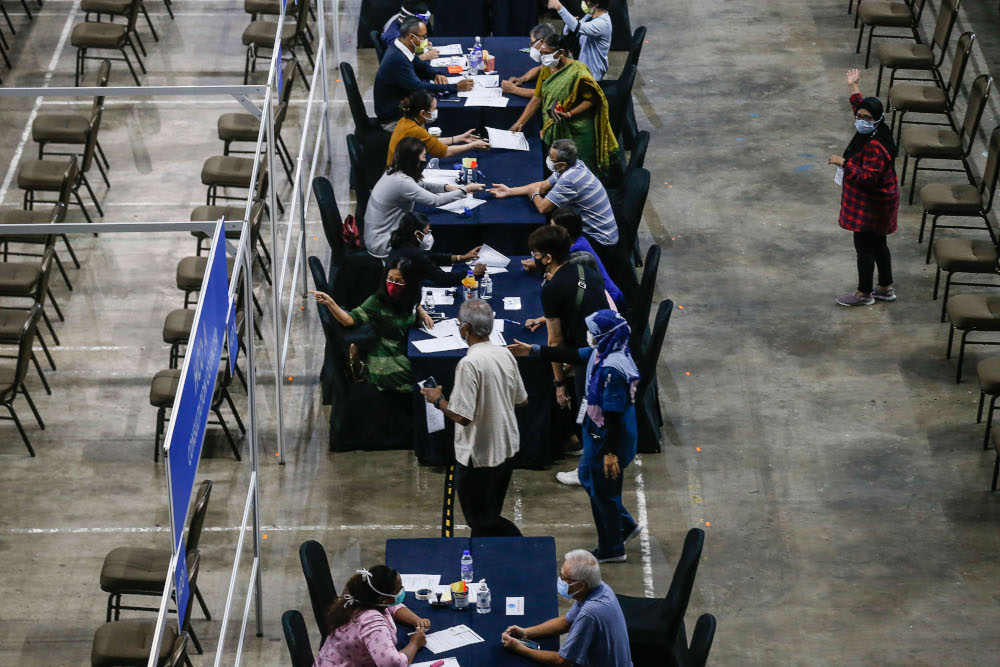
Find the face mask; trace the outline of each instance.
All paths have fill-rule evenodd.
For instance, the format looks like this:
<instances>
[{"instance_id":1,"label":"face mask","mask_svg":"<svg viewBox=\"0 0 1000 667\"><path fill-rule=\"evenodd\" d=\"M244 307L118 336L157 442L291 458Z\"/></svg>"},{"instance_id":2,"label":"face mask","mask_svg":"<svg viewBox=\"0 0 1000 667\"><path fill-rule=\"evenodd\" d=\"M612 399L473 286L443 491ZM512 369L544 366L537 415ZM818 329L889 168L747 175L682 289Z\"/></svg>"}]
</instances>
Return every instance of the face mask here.
<instances>
[{"instance_id":1,"label":"face mask","mask_svg":"<svg viewBox=\"0 0 1000 667\"><path fill-rule=\"evenodd\" d=\"M393 300L399 300L405 292L406 286L391 282L387 280L386 283L386 288L389 298Z\"/></svg>"},{"instance_id":2,"label":"face mask","mask_svg":"<svg viewBox=\"0 0 1000 667\"><path fill-rule=\"evenodd\" d=\"M581 2L581 9L584 13L589 14L591 13L593 8L592 8L585 2Z\"/></svg>"},{"instance_id":3,"label":"face mask","mask_svg":"<svg viewBox=\"0 0 1000 667\"><path fill-rule=\"evenodd\" d=\"M555 53L550 54L540 54L540 61L542 65L548 67L552 67L558 63L559 59L558 55Z\"/></svg>"},{"instance_id":4,"label":"face mask","mask_svg":"<svg viewBox=\"0 0 1000 667\"><path fill-rule=\"evenodd\" d=\"M395 596L394 600L394 604L399 605L404 603L405 597L405 589L401 589Z\"/></svg>"},{"instance_id":5,"label":"face mask","mask_svg":"<svg viewBox=\"0 0 1000 667\"><path fill-rule=\"evenodd\" d=\"M437 120L438 116L438 109L435 108L435 109L426 113L430 114L428 116L428 122L434 122Z\"/></svg>"},{"instance_id":6,"label":"face mask","mask_svg":"<svg viewBox=\"0 0 1000 667\"><path fill-rule=\"evenodd\" d=\"M572 595L569 591L569 584L560 577L557 577L557 591L559 595L565 598L570 599L574 599Z\"/></svg>"},{"instance_id":7,"label":"face mask","mask_svg":"<svg viewBox=\"0 0 1000 667\"><path fill-rule=\"evenodd\" d=\"M423 53L427 48L429 44L429 39L424 38L416 45L415 49L415 53L418 55Z\"/></svg>"},{"instance_id":8,"label":"face mask","mask_svg":"<svg viewBox=\"0 0 1000 667\"><path fill-rule=\"evenodd\" d=\"M427 165L427 160L419 160L418 163L418 168L421 173L423 172Z\"/></svg>"},{"instance_id":9,"label":"face mask","mask_svg":"<svg viewBox=\"0 0 1000 667\"><path fill-rule=\"evenodd\" d=\"M434 241L432 232L427 232L429 233L424 234L420 241L420 248L426 251L430 251L433 246Z\"/></svg>"},{"instance_id":10,"label":"face mask","mask_svg":"<svg viewBox=\"0 0 1000 667\"><path fill-rule=\"evenodd\" d=\"M858 133L865 134L870 134L874 131L876 122L872 121L857 119L859 120L855 120L855 126Z\"/></svg>"},{"instance_id":11,"label":"face mask","mask_svg":"<svg viewBox=\"0 0 1000 667\"><path fill-rule=\"evenodd\" d=\"M587 333L587 342L589 346L596 349L597 345L597 342L593 334L589 330Z\"/></svg>"},{"instance_id":12,"label":"face mask","mask_svg":"<svg viewBox=\"0 0 1000 667\"><path fill-rule=\"evenodd\" d=\"M533 46L531 46L529 53L531 59L536 62L541 62L541 54L539 50Z\"/></svg>"},{"instance_id":13,"label":"face mask","mask_svg":"<svg viewBox=\"0 0 1000 667\"><path fill-rule=\"evenodd\" d=\"M556 173L556 164L551 158L547 156L545 162L546 166L551 172Z\"/></svg>"}]
</instances>

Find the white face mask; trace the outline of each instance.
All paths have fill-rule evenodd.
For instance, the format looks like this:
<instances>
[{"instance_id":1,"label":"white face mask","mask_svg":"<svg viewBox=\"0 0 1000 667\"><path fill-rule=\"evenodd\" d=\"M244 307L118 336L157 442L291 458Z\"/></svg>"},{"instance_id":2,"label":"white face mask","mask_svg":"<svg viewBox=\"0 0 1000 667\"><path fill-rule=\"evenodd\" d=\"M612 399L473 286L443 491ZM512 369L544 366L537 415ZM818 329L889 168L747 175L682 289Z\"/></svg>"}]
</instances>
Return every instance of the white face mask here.
<instances>
[{"instance_id":1,"label":"white face mask","mask_svg":"<svg viewBox=\"0 0 1000 667\"><path fill-rule=\"evenodd\" d=\"M596 349L597 345L597 342L593 334L589 330L587 333L587 342L589 346Z\"/></svg>"},{"instance_id":2,"label":"white face mask","mask_svg":"<svg viewBox=\"0 0 1000 667\"><path fill-rule=\"evenodd\" d=\"M541 62L541 54L539 50L533 46L529 50L529 55L532 60L536 62Z\"/></svg>"},{"instance_id":3,"label":"white face mask","mask_svg":"<svg viewBox=\"0 0 1000 667\"><path fill-rule=\"evenodd\" d=\"M551 172L556 173L556 164L548 155L545 162L546 166Z\"/></svg>"},{"instance_id":4,"label":"white face mask","mask_svg":"<svg viewBox=\"0 0 1000 667\"><path fill-rule=\"evenodd\" d=\"M555 53L550 54L541 54L540 59L542 65L550 68L557 64L559 60L559 56Z\"/></svg>"},{"instance_id":5,"label":"white face mask","mask_svg":"<svg viewBox=\"0 0 1000 667\"><path fill-rule=\"evenodd\" d=\"M437 120L438 116L438 109L436 108L431 111L427 112L428 114L428 122L434 122Z\"/></svg>"},{"instance_id":6,"label":"white face mask","mask_svg":"<svg viewBox=\"0 0 1000 667\"><path fill-rule=\"evenodd\" d=\"M434 241L432 232L426 232L420 240L420 246L422 250L429 251L433 246Z\"/></svg>"}]
</instances>

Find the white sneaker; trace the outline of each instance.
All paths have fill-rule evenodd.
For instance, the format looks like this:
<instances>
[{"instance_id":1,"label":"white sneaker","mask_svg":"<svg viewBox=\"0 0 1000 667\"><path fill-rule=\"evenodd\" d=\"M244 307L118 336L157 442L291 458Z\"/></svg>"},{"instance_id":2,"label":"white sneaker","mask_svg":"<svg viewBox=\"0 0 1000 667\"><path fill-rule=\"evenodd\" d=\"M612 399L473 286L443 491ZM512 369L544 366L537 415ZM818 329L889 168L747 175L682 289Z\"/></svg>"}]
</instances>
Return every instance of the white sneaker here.
<instances>
[{"instance_id":1,"label":"white sneaker","mask_svg":"<svg viewBox=\"0 0 1000 667\"><path fill-rule=\"evenodd\" d=\"M578 469L573 469L575 470L564 472L560 472L556 474L556 480L565 485L571 485L582 486L578 476Z\"/></svg>"}]
</instances>

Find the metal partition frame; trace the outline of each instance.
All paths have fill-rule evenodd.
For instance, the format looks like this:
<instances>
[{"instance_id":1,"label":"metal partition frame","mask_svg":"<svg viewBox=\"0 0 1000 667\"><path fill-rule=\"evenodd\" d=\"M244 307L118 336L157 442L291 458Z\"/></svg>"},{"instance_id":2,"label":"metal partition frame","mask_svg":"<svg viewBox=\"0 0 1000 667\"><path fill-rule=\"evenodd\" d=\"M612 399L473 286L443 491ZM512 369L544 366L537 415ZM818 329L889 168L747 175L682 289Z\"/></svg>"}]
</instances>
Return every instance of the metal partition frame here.
<instances>
[{"instance_id":1,"label":"metal partition frame","mask_svg":"<svg viewBox=\"0 0 1000 667\"><path fill-rule=\"evenodd\" d=\"M303 181L303 158L313 104L323 104L309 171L311 180L317 168L321 135L330 159L332 146L329 128L329 90L327 67L325 0L317 0L317 38L316 61L293 185L293 197L285 224L288 230L284 252L280 284L277 280L277 198L275 172L274 99L277 92L276 79L281 58L281 34L286 16L284 2L278 18L266 84L260 85L157 86L0 88L0 97L39 97L204 96L229 95L261 121L255 151L251 182L256 184L262 152L266 151L269 177L269 201L272 243L272 275L276 280L272 293L275 343L278 438L279 458L283 462L283 406L281 384L284 366L282 351L287 351L289 326L299 261L305 268L305 214L307 190ZM227 626L238 575L241 553L251 511L254 544L251 583L244 606L235 664L240 662L251 599L255 601L257 637L263 635L261 543L259 489L259 447L256 405L256 371L254 329L254 308L244 307L245 319L244 333L247 353L248 415L247 423L251 465L251 474L214 665L221 665ZM199 231L211 235L219 222L107 222L4 225L4 235L81 233L184 232ZM238 247L234 249L227 241L227 253L235 257L233 273L229 287L229 301L232 305L241 281L247 298L251 298L253 286L250 218L255 192L251 187L246 202L242 221L222 221L227 231L240 231ZM148 665L156 667L173 588L173 574L180 554L176 553L179 536L174 536L171 559L161 600ZM288 310L284 330L280 326L281 292L296 213L299 235ZM339 25L335 0L331 0L334 24ZM321 82L322 100L314 99L317 82ZM261 95L263 100L260 108L250 99Z\"/></svg>"}]
</instances>

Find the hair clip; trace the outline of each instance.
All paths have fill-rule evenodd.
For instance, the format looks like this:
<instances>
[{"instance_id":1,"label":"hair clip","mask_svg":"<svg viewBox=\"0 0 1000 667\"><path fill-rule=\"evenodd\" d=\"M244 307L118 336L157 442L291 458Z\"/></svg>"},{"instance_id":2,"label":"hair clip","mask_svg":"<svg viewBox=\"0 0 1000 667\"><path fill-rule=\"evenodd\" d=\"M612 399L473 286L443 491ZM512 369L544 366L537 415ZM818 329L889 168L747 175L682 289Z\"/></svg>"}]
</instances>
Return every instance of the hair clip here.
<instances>
[{"instance_id":1,"label":"hair clip","mask_svg":"<svg viewBox=\"0 0 1000 667\"><path fill-rule=\"evenodd\" d=\"M348 593L345 593L343 597L344 597L345 602L345 606L349 606L353 605L356 600L355 600L354 596Z\"/></svg>"}]
</instances>

